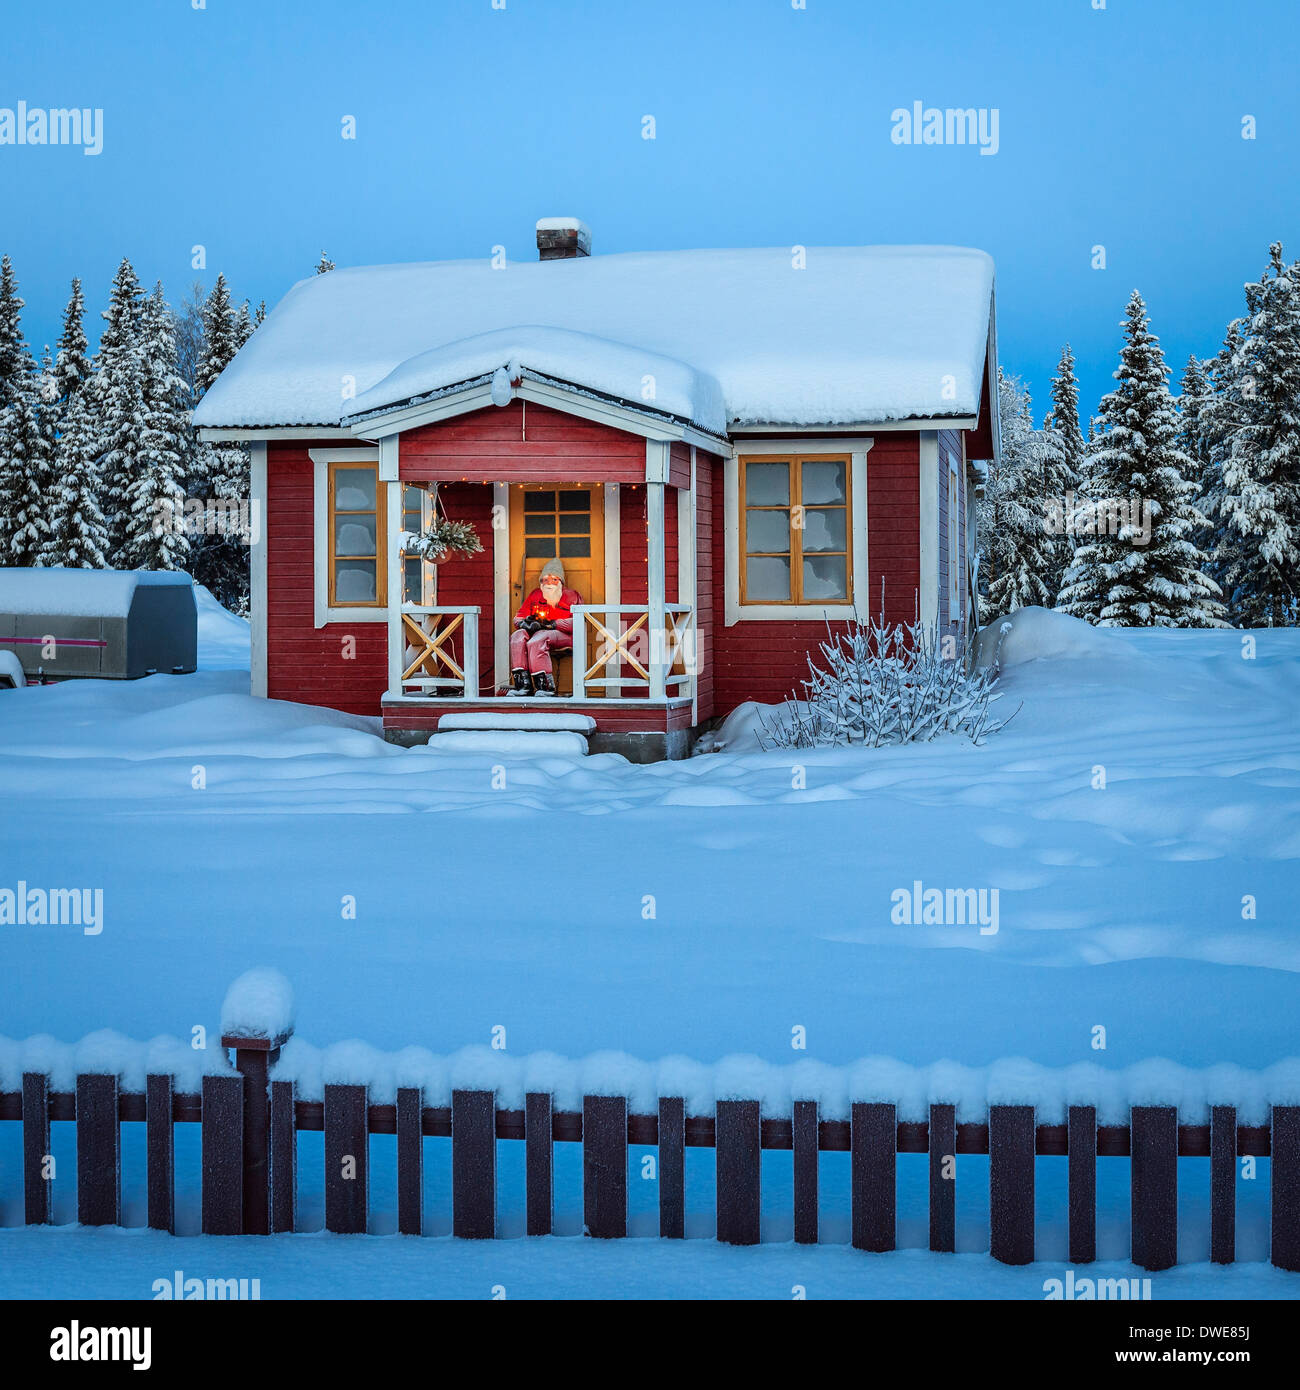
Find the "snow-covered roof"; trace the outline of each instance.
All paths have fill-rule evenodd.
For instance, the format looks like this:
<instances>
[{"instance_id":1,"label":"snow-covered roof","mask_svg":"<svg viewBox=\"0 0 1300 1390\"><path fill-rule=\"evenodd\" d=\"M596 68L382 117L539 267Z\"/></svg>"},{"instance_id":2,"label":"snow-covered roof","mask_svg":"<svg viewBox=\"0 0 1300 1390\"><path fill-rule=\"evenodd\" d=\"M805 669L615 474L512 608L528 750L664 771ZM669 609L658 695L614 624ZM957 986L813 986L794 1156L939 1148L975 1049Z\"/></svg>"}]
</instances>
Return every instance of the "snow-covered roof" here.
<instances>
[{"instance_id":1,"label":"snow-covered roof","mask_svg":"<svg viewBox=\"0 0 1300 1390\"><path fill-rule=\"evenodd\" d=\"M962 247L807 247L801 269L789 248L632 253L493 266L487 259L339 269L301 281L281 301L200 402L193 419L201 427L263 427L331 424L489 373L512 363L642 407L673 414L714 433L754 425L832 426L973 415L977 411L989 329L994 264L986 253Z\"/></svg>"},{"instance_id":2,"label":"snow-covered roof","mask_svg":"<svg viewBox=\"0 0 1300 1390\"><path fill-rule=\"evenodd\" d=\"M52 567L42 568L0 567L0 613L18 614L33 613L73 616L127 616L137 588L143 586L192 586L192 580L187 574L176 572L120 571Z\"/></svg>"},{"instance_id":3,"label":"snow-covered roof","mask_svg":"<svg viewBox=\"0 0 1300 1390\"><path fill-rule=\"evenodd\" d=\"M624 400L634 400L650 408L720 430L724 427L725 405L718 381L685 363L623 343L563 329L530 325L490 332L442 346L407 359L379 383L350 403L349 416L360 416L470 380L488 376L504 365L513 380L522 369Z\"/></svg>"}]
</instances>

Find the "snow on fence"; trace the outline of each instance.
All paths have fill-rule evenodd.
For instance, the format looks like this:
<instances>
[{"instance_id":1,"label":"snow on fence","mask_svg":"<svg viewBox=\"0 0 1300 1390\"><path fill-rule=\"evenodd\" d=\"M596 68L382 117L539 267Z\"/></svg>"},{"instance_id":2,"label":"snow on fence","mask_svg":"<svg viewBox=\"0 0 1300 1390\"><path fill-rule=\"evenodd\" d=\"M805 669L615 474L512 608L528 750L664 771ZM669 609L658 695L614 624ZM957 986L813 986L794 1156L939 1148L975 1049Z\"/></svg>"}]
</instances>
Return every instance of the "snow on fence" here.
<instances>
[{"instance_id":1,"label":"snow on fence","mask_svg":"<svg viewBox=\"0 0 1300 1390\"><path fill-rule=\"evenodd\" d=\"M611 1052L573 1063L546 1053L519 1059L478 1047L442 1059L416 1047L388 1055L356 1042L319 1050L292 1039L292 996L274 971L243 976L223 1011L222 1052L204 1062L172 1039L137 1044L103 1032L70 1047L44 1039L0 1043L0 1117L23 1125L25 1219L30 1225L51 1222L51 1191L45 1175L52 1121L76 1123L78 1221L86 1225L121 1224L121 1124L146 1125L148 1226L174 1231L173 1125L200 1124L202 1231L213 1235L294 1231L299 1132L324 1131L325 1228L359 1234L369 1229L368 1135L396 1136L398 1231L422 1234L423 1136L451 1137L452 1233L465 1239L496 1236L497 1141L524 1143L527 1234L552 1230L554 1145L581 1144L584 1222L590 1236L616 1238L627 1234L629 1147L657 1146L660 1237L684 1237L686 1148L716 1150L716 1239L743 1246L760 1240L761 1151L792 1150L794 1238L817 1243L819 1155L833 1150L850 1153L852 1245L871 1252L895 1249L897 1154L929 1154L929 1245L934 1252L955 1250L955 1155L989 1155L990 1253L1009 1265L1033 1262L1035 1157L1060 1155L1067 1163L1069 1260L1078 1264L1096 1259L1097 1158L1123 1156L1131 1159L1131 1247L1134 1264L1152 1271L1177 1261L1177 1159L1209 1158L1211 1259L1233 1262L1238 1157L1271 1158L1271 1261L1279 1268L1300 1272L1300 1059L1258 1073L1227 1066L1196 1071L1157 1061L1114 1072L1088 1065L1052 1070L1017 1059L980 1070L943 1062L927 1069L875 1058L841 1069L808 1062L782 1067L736 1057L710 1066L678 1058L651 1065Z\"/></svg>"}]
</instances>

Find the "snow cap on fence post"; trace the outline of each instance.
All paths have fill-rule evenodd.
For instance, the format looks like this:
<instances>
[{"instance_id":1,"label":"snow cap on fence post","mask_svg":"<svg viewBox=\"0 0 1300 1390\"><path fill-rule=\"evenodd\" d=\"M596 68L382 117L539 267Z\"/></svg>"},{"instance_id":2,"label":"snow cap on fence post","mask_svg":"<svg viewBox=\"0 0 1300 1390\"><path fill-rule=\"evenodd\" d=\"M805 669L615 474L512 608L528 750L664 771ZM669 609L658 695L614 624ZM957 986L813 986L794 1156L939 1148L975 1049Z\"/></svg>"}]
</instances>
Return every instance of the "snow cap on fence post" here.
<instances>
[{"instance_id":1,"label":"snow cap on fence post","mask_svg":"<svg viewBox=\"0 0 1300 1390\"><path fill-rule=\"evenodd\" d=\"M256 967L245 972L232 983L226 994L221 1013L222 1046L242 1050L275 1051L292 1035L294 1024L294 1003L292 986L282 973L270 967Z\"/></svg>"}]
</instances>

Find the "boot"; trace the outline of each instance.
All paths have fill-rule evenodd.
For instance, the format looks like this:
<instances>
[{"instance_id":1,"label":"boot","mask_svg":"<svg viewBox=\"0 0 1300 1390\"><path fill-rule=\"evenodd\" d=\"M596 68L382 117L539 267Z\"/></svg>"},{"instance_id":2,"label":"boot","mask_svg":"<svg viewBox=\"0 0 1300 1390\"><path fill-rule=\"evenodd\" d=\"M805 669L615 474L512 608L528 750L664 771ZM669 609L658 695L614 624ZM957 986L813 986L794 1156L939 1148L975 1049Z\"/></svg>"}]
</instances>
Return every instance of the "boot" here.
<instances>
[{"instance_id":1,"label":"boot","mask_svg":"<svg viewBox=\"0 0 1300 1390\"><path fill-rule=\"evenodd\" d=\"M536 673L532 676L533 688L533 693L538 696L555 697L556 691L552 678L549 673Z\"/></svg>"},{"instance_id":2,"label":"boot","mask_svg":"<svg viewBox=\"0 0 1300 1390\"><path fill-rule=\"evenodd\" d=\"M525 669L515 669L511 671L512 686L508 694L515 697L527 696L532 693L528 674Z\"/></svg>"}]
</instances>

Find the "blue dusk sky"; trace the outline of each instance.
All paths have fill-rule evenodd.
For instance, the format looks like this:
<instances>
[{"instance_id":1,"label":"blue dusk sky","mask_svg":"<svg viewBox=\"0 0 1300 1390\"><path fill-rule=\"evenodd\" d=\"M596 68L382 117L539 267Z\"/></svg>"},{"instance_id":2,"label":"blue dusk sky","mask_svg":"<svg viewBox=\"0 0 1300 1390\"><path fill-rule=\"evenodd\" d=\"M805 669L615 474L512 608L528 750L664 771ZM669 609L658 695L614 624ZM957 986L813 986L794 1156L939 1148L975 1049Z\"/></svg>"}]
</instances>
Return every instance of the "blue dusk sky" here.
<instances>
[{"instance_id":1,"label":"blue dusk sky","mask_svg":"<svg viewBox=\"0 0 1300 1390\"><path fill-rule=\"evenodd\" d=\"M7 6L0 60L0 106L102 108L103 151L0 144L0 247L12 256L26 303L25 330L36 347L55 338L70 277L80 275L97 316L118 258L129 254L144 282L161 278L175 302L192 280L224 271L237 296L274 305L325 249L339 265L486 256L500 243L512 259L532 258L534 220L559 213L584 217L599 252L697 247L939 243L982 247L997 261L1001 361L1031 384L1039 417L1062 342L1072 341L1079 361L1084 418L1110 383L1126 296L1140 287L1177 376L1189 351L1209 355L1242 305L1241 284L1261 275L1271 239L1300 256L1300 100L1295 0L988 0L907 5L858 0L642 0L129 0ZM998 146L896 144L892 112L914 106L996 111ZM193 246L205 247L206 270L191 269ZM346 116L355 118L356 139L341 138Z\"/></svg>"}]
</instances>

